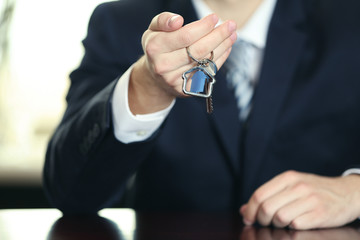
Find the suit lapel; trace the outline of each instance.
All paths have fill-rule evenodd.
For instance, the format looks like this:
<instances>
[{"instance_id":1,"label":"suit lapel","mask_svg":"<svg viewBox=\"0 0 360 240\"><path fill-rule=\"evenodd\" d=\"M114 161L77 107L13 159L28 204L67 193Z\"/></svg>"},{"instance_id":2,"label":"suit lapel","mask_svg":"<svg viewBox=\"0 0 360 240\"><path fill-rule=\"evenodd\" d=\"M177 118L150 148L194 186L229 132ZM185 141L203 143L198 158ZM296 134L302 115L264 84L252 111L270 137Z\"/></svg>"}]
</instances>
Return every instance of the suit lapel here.
<instances>
[{"instance_id":1,"label":"suit lapel","mask_svg":"<svg viewBox=\"0 0 360 240\"><path fill-rule=\"evenodd\" d=\"M256 182L261 164L269 144L270 139L275 127L279 113L286 97L287 91L289 87L295 71L302 51L305 44L306 36L301 30L297 29L301 22L305 20L304 10L301 1L279 0L275 9L274 15L270 25L266 49L263 62L262 70L254 98L254 105L251 116L249 120L246 142L244 169L243 173L245 182L245 196L249 196L252 192L251 186Z\"/></svg>"}]
</instances>

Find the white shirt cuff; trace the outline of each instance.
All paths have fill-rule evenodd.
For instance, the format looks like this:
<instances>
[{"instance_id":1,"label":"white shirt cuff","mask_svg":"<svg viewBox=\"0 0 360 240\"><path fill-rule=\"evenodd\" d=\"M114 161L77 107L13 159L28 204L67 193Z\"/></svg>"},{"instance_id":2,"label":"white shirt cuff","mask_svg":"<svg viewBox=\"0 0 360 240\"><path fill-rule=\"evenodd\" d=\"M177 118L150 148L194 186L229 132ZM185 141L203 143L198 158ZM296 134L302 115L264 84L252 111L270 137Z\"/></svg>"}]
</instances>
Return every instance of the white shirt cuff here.
<instances>
[{"instance_id":1,"label":"white shirt cuff","mask_svg":"<svg viewBox=\"0 0 360 240\"><path fill-rule=\"evenodd\" d=\"M352 168L347 170L341 175L343 176L347 176L352 174L356 174L360 175L360 169L358 168Z\"/></svg>"},{"instance_id":2,"label":"white shirt cuff","mask_svg":"<svg viewBox=\"0 0 360 240\"><path fill-rule=\"evenodd\" d=\"M117 140L121 141L123 143L130 143L134 142L143 141L149 138L161 125L171 110L175 103L175 100L165 109L154 113L141 115L133 115L130 110L128 102L128 86L130 77L133 67L130 67L121 77L118 81L115 87L112 99L112 113L114 130L114 134Z\"/></svg>"}]
</instances>

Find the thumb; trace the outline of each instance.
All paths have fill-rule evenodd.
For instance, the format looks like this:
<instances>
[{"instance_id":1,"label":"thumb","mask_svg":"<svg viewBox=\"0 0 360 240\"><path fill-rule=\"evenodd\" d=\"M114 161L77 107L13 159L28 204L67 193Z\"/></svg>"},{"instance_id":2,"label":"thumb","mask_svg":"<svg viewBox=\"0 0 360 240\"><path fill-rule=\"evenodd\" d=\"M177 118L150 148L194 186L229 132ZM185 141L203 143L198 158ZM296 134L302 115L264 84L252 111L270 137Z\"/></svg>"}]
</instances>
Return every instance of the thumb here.
<instances>
[{"instance_id":1,"label":"thumb","mask_svg":"<svg viewBox=\"0 0 360 240\"><path fill-rule=\"evenodd\" d=\"M149 30L156 31L164 31L168 32L177 30L178 29L183 26L184 21L183 17L177 14L168 12L163 12L154 17L151 22L149 28Z\"/></svg>"}]
</instances>

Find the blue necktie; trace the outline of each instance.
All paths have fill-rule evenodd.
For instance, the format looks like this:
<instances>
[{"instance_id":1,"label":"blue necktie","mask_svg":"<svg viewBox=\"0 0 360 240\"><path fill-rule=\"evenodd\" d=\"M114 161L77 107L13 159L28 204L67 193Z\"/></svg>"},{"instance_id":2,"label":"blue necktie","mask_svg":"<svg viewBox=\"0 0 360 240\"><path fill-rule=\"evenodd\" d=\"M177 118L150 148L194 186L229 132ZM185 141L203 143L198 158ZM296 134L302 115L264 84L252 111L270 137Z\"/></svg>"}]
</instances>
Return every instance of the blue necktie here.
<instances>
[{"instance_id":1,"label":"blue necktie","mask_svg":"<svg viewBox=\"0 0 360 240\"><path fill-rule=\"evenodd\" d=\"M254 76L251 76L250 72L251 70L251 58L255 55L250 51L255 51L257 50L255 46L245 41L241 40L237 40L233 46L232 51L227 61L226 65L228 69L227 75L227 79L228 83L232 89L234 89L235 96L237 101L237 105L239 109L239 117L241 121L245 121L247 118L251 110L251 101L254 93L255 81Z\"/></svg>"}]
</instances>

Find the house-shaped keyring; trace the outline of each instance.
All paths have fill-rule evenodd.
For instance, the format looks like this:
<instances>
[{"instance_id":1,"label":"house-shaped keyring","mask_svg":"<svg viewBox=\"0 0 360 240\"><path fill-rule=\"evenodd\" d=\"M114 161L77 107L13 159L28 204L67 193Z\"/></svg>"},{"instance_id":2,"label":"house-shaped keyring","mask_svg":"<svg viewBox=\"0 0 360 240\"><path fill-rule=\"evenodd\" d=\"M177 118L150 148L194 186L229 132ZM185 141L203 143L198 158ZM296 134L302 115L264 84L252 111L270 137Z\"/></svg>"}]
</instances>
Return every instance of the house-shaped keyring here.
<instances>
[{"instance_id":1,"label":"house-shaped keyring","mask_svg":"<svg viewBox=\"0 0 360 240\"><path fill-rule=\"evenodd\" d=\"M207 98L211 96L213 88L213 85L216 81L213 75L207 69L200 65L192 68L187 71L183 73L182 77L184 81L183 82L183 91L185 94L194 96ZM188 84L190 84L190 90L187 90Z\"/></svg>"}]
</instances>

